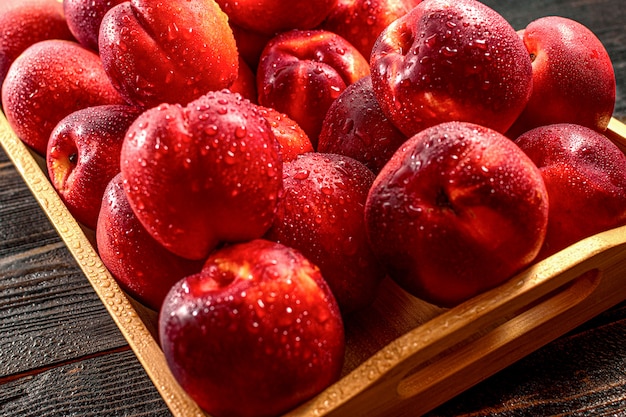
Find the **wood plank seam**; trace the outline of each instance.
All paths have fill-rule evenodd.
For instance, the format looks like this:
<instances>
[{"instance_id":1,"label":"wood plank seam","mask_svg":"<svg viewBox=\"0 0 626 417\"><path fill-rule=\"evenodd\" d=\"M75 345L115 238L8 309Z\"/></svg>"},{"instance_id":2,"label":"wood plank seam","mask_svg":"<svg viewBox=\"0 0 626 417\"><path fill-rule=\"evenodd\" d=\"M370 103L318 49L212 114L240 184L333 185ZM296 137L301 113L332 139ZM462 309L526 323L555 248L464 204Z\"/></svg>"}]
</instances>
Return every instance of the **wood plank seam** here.
<instances>
[{"instance_id":1,"label":"wood plank seam","mask_svg":"<svg viewBox=\"0 0 626 417\"><path fill-rule=\"evenodd\" d=\"M44 366L30 370L0 377L0 386L10 382L24 378L35 376L44 372L57 368L80 362L98 357L105 356L112 354L124 352L131 350L130 346L127 343L126 345L110 349L87 355L80 356L72 359Z\"/></svg>"}]
</instances>

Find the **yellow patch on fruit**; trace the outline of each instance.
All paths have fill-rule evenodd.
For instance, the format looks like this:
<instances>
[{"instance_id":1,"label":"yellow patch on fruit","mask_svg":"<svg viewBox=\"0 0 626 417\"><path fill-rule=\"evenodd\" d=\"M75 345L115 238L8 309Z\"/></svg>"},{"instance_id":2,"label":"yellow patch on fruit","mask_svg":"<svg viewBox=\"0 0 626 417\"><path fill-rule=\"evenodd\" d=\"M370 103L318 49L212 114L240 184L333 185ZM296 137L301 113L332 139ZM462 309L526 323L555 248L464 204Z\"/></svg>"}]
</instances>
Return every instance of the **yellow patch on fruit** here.
<instances>
[{"instance_id":1,"label":"yellow patch on fruit","mask_svg":"<svg viewBox=\"0 0 626 417\"><path fill-rule=\"evenodd\" d=\"M55 159L51 161L52 169L52 178L53 182L59 191L60 192L67 188L66 184L69 176L72 170L72 163L69 159L65 158Z\"/></svg>"}]
</instances>

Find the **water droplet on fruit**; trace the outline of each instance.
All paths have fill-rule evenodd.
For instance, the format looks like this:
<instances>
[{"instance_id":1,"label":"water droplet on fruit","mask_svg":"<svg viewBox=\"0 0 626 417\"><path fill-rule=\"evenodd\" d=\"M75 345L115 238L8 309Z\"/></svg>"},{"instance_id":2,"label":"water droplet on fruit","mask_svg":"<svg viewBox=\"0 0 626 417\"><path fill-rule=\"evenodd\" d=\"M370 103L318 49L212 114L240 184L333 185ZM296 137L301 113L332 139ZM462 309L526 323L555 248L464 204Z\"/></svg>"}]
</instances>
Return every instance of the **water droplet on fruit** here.
<instances>
[{"instance_id":1,"label":"water droplet on fruit","mask_svg":"<svg viewBox=\"0 0 626 417\"><path fill-rule=\"evenodd\" d=\"M241 139L243 139L247 134L247 130L246 126L242 125L241 126L237 126L234 133L236 138Z\"/></svg>"},{"instance_id":2,"label":"water droplet on fruit","mask_svg":"<svg viewBox=\"0 0 626 417\"><path fill-rule=\"evenodd\" d=\"M342 87L334 85L332 85L330 86L331 94L331 98L336 99L340 94L343 91Z\"/></svg>"},{"instance_id":3,"label":"water droplet on fruit","mask_svg":"<svg viewBox=\"0 0 626 417\"><path fill-rule=\"evenodd\" d=\"M449 58L455 56L458 52L459 51L455 48L452 48L448 46L444 46L440 51L440 53L444 56Z\"/></svg>"},{"instance_id":4,"label":"water droplet on fruit","mask_svg":"<svg viewBox=\"0 0 626 417\"><path fill-rule=\"evenodd\" d=\"M164 81L165 84L170 84L174 81L175 75L172 71L170 71L166 73Z\"/></svg>"},{"instance_id":5,"label":"water droplet on fruit","mask_svg":"<svg viewBox=\"0 0 626 417\"><path fill-rule=\"evenodd\" d=\"M473 45L477 48L483 50L487 50L487 43L485 39L476 39L473 41Z\"/></svg>"},{"instance_id":6,"label":"water droplet on fruit","mask_svg":"<svg viewBox=\"0 0 626 417\"><path fill-rule=\"evenodd\" d=\"M253 334L254 334L258 333L260 326L259 322L257 321L252 321L248 326L248 331Z\"/></svg>"},{"instance_id":7,"label":"water droplet on fruit","mask_svg":"<svg viewBox=\"0 0 626 417\"><path fill-rule=\"evenodd\" d=\"M424 42L426 46L433 48L437 43L438 35L436 34L432 34L426 38Z\"/></svg>"},{"instance_id":8,"label":"water droplet on fruit","mask_svg":"<svg viewBox=\"0 0 626 417\"><path fill-rule=\"evenodd\" d=\"M230 151L227 151L224 157L224 162L229 165L233 165L236 161L235 154L232 150L228 150Z\"/></svg>"},{"instance_id":9,"label":"water droplet on fruit","mask_svg":"<svg viewBox=\"0 0 626 417\"><path fill-rule=\"evenodd\" d=\"M276 169L273 164L271 162L267 164L267 172L268 176L273 177L277 175Z\"/></svg>"},{"instance_id":10,"label":"water droplet on fruit","mask_svg":"<svg viewBox=\"0 0 626 417\"><path fill-rule=\"evenodd\" d=\"M423 211L422 207L412 204L414 203L409 203L406 207L405 212L406 210L406 213L412 216L415 216L421 214Z\"/></svg>"},{"instance_id":11,"label":"water droplet on fruit","mask_svg":"<svg viewBox=\"0 0 626 417\"><path fill-rule=\"evenodd\" d=\"M308 178L310 174L310 171L305 169L301 170L294 174L293 178L297 180L303 180Z\"/></svg>"},{"instance_id":12,"label":"water droplet on fruit","mask_svg":"<svg viewBox=\"0 0 626 417\"><path fill-rule=\"evenodd\" d=\"M341 132L344 134L349 134L353 129L355 124L354 120L348 118L344 120L344 121L341 128Z\"/></svg>"},{"instance_id":13,"label":"water droplet on fruit","mask_svg":"<svg viewBox=\"0 0 626 417\"><path fill-rule=\"evenodd\" d=\"M218 126L212 124L205 127L204 130L205 133L210 136L214 136L217 134L218 130Z\"/></svg>"},{"instance_id":14,"label":"water droplet on fruit","mask_svg":"<svg viewBox=\"0 0 626 417\"><path fill-rule=\"evenodd\" d=\"M120 51L125 52L129 49L128 48L127 43L120 39L117 43L117 45L120 50Z\"/></svg>"},{"instance_id":15,"label":"water droplet on fruit","mask_svg":"<svg viewBox=\"0 0 626 417\"><path fill-rule=\"evenodd\" d=\"M167 30L167 39L170 41L174 40L178 37L179 33L179 29L175 22L172 22L168 25Z\"/></svg>"}]
</instances>

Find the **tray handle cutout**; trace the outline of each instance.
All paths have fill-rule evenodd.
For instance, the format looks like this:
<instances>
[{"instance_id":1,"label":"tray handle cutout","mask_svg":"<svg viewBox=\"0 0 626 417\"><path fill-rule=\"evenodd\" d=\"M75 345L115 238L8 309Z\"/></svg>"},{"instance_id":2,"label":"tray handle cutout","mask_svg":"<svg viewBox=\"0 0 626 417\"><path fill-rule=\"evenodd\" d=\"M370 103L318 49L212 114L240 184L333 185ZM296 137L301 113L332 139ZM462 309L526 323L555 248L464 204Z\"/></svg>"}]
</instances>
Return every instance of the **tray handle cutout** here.
<instances>
[{"instance_id":1,"label":"tray handle cutout","mask_svg":"<svg viewBox=\"0 0 626 417\"><path fill-rule=\"evenodd\" d=\"M336 416L366 415L371 416L406 415L415 416L425 413L611 307L626 298L626 225L585 239L545 260L530 267L503 285L441 314L397 339L367 360L343 379L341 385L332 386L321 395L292 412L287 416L308 416L313 415Z\"/></svg>"}]
</instances>

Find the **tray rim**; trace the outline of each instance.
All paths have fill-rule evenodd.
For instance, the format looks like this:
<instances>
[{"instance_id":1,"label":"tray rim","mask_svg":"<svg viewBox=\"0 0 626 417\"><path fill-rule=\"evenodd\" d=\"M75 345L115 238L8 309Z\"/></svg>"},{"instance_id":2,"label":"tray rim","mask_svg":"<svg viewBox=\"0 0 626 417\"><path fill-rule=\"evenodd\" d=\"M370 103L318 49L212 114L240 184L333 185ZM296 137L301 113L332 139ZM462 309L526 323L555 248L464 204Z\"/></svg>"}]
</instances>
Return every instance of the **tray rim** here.
<instances>
[{"instance_id":1,"label":"tray rim","mask_svg":"<svg viewBox=\"0 0 626 417\"><path fill-rule=\"evenodd\" d=\"M153 333L144 321L136 303L124 292L104 265L92 243L79 223L72 217L30 149L20 140L10 127L4 113L0 110L0 144L51 222L129 345L174 417L208 416L187 394L178 383L169 369L163 353L154 337ZM400 345L416 346L414 338L419 329L431 321L425 323L399 337L360 364L341 379L305 404L287 413L291 416L319 415L321 403L327 411L332 411L371 385L359 378L364 372L377 374L373 380L377 380L391 369L402 364L404 359L415 353L409 349L403 349ZM626 243L626 225L585 239L538 263L514 277L503 286L497 287L441 314L453 317L467 317L469 307L473 310L486 308L492 303L494 295L507 286L507 291L515 291L515 285L510 284L531 272L538 278L527 286L520 286L517 290L532 290L535 284L558 276L559 263L573 257L582 260L615 245L615 239L608 239L614 243L608 245L603 237L614 233L624 237L622 243ZM613 117L606 132L622 150L626 150L626 124ZM386 358L388 367L373 366L377 358ZM428 343L421 343L422 347L429 347ZM433 342L438 338L435 333Z\"/></svg>"}]
</instances>

